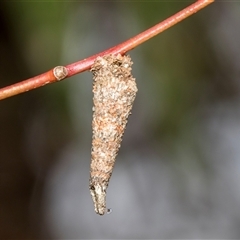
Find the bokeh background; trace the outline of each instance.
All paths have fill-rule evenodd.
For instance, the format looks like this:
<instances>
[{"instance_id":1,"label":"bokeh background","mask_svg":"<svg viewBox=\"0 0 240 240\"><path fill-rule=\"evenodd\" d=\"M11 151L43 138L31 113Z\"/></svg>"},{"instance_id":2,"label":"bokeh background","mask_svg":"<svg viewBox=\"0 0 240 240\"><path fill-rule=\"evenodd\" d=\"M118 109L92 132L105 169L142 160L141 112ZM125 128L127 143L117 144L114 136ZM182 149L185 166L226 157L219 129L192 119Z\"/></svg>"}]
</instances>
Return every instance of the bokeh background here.
<instances>
[{"instance_id":1,"label":"bokeh background","mask_svg":"<svg viewBox=\"0 0 240 240\"><path fill-rule=\"evenodd\" d=\"M92 73L85 72L64 81L0 101L0 239L158 239L195 238L240 239L240 46L240 1L217 1L208 7L138 47L130 52L133 62L133 74L136 78L139 90L108 189L107 206L112 209L112 213L104 216L95 214L88 187L91 143L92 95ZM175 13L194 1L130 1L0 1L0 87L4 87L44 72L58 65L66 65L82 59L120 43Z\"/></svg>"}]
</instances>

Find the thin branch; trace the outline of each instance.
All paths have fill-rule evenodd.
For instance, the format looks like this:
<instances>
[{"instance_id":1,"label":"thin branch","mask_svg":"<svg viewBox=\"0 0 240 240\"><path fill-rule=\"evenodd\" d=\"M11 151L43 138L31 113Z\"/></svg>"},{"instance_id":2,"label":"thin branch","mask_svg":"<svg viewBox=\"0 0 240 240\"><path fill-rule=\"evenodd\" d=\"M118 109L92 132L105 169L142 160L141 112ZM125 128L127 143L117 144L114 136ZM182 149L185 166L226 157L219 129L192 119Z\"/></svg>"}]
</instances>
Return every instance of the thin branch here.
<instances>
[{"instance_id":1,"label":"thin branch","mask_svg":"<svg viewBox=\"0 0 240 240\"><path fill-rule=\"evenodd\" d=\"M153 37L169 28L193 14L197 12L211 3L215 0L199 0L177 13L163 21L145 31L126 41L116 46L87 58L77 62L68 65L64 67L62 67L66 73L63 78L67 78L87 70L89 70L95 59L99 56L103 56L108 54L112 54L114 55L119 53L123 55L137 46ZM56 82L63 79L56 76L54 68L44 73L34 77L12 85L8 86L4 88L0 89L0 100L34 89L40 87L47 85L47 84Z\"/></svg>"}]
</instances>

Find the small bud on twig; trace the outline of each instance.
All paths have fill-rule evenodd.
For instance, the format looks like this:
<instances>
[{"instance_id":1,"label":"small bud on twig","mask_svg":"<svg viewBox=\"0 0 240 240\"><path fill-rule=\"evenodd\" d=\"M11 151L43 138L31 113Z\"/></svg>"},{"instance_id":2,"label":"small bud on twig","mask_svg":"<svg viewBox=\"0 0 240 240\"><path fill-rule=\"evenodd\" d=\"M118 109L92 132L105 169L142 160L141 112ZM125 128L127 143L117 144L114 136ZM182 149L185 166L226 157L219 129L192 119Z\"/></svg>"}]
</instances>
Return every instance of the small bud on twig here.
<instances>
[{"instance_id":1,"label":"small bud on twig","mask_svg":"<svg viewBox=\"0 0 240 240\"><path fill-rule=\"evenodd\" d=\"M62 80L67 77L68 73L68 71L66 67L62 66L58 66L53 69L53 73L55 77L58 81Z\"/></svg>"}]
</instances>

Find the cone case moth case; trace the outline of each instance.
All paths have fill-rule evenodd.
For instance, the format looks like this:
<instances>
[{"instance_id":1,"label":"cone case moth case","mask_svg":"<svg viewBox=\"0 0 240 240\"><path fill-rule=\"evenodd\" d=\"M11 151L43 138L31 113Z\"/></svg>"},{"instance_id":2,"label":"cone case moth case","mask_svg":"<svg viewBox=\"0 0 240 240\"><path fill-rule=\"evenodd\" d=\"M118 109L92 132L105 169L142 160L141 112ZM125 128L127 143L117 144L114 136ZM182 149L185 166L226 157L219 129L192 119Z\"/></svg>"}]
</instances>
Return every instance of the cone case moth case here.
<instances>
[{"instance_id":1,"label":"cone case moth case","mask_svg":"<svg viewBox=\"0 0 240 240\"><path fill-rule=\"evenodd\" d=\"M92 129L93 133L92 140L91 161L90 170L90 183L89 188L94 204L95 212L102 216L109 210L106 210L106 192L117 154L119 150L122 139L129 115L137 92L137 88L135 80L132 76L131 71L132 62L130 56L121 56L119 53L117 56L111 55L107 55L103 57L98 57L95 61L91 69L93 76L93 105L94 103L93 112Z\"/></svg>"}]
</instances>

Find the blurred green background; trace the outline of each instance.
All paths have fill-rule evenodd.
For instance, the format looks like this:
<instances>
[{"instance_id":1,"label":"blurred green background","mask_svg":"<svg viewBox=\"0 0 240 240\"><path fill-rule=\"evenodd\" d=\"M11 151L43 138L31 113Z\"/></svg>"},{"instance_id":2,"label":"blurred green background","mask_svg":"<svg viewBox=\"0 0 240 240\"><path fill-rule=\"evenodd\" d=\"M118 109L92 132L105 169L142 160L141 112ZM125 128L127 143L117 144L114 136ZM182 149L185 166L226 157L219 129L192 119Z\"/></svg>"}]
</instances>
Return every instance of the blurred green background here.
<instances>
[{"instance_id":1,"label":"blurred green background","mask_svg":"<svg viewBox=\"0 0 240 240\"><path fill-rule=\"evenodd\" d=\"M60 82L0 101L0 154L1 158L0 175L0 239L134 239L219 238L240 239L240 163L239 159L240 153L239 143L240 137L240 47L240 6L239 2L216 2L208 7L138 47L130 52L133 62L133 74L136 79L139 90L108 190L107 205L113 210L111 214L101 217L95 214L88 187L91 141L92 95L92 73L86 72ZM40 74L58 65L66 65L85 58L122 42L161 21L195 1L30 1L6 1L0 3L0 88Z\"/></svg>"}]
</instances>

